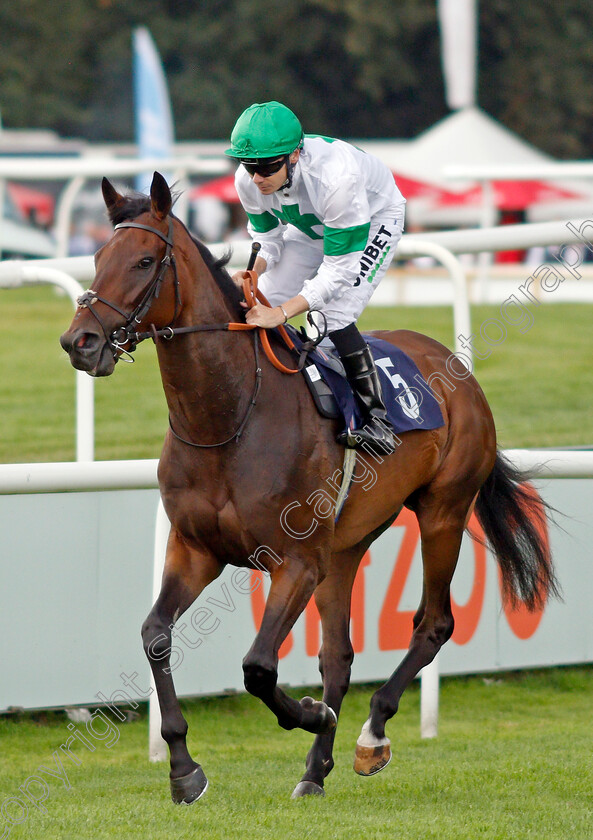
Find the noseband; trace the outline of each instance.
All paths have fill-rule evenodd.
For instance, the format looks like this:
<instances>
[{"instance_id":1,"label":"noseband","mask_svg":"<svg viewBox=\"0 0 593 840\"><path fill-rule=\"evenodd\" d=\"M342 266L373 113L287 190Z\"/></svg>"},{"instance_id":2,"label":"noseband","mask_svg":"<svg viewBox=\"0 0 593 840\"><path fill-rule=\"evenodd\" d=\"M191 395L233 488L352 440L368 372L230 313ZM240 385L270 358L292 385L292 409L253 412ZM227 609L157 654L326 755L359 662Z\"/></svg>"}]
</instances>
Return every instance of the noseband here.
<instances>
[{"instance_id":1,"label":"noseband","mask_svg":"<svg viewBox=\"0 0 593 840\"><path fill-rule=\"evenodd\" d=\"M166 243L165 254L159 265L157 273L146 289L140 301L129 315L115 304L103 298L90 288L76 300L80 308L87 308L99 324L115 359L119 358L127 362L133 362L132 352L145 335L140 336L137 331L137 327L146 315L155 299L159 297L162 282L169 267L173 269L175 293L175 311L170 324L163 330L168 331L180 312L181 303L177 273L173 250L173 221L170 215L167 236L156 228L134 222L125 222L115 225L114 231L125 228L135 228L148 231L156 235ZM98 302L102 303L120 314L125 320L125 324L109 334L102 319L93 306Z\"/></svg>"}]
</instances>

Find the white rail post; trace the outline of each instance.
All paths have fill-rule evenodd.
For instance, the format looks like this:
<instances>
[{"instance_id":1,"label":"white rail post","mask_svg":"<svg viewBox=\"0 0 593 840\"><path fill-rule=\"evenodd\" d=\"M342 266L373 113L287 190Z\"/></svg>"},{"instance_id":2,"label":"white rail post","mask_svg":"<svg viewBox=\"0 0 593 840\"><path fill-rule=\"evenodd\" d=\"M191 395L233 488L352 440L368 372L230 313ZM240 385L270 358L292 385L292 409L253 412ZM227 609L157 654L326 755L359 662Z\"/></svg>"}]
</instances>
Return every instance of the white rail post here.
<instances>
[{"instance_id":1,"label":"white rail post","mask_svg":"<svg viewBox=\"0 0 593 840\"><path fill-rule=\"evenodd\" d=\"M462 352L471 359L471 351L460 342L460 336L464 335L467 339L471 332L471 319L466 276L462 264L448 248L434 241L408 236L401 239L398 249L398 257L410 257L422 255L428 255L433 257L445 267L449 272L454 291L453 315L454 319L454 345L457 352Z\"/></svg>"},{"instance_id":2,"label":"white rail post","mask_svg":"<svg viewBox=\"0 0 593 840\"><path fill-rule=\"evenodd\" d=\"M94 445L95 441L94 430L95 421L94 414L94 380L84 371L76 370L76 377L77 388L76 393L76 461L94 461Z\"/></svg>"},{"instance_id":3,"label":"white rail post","mask_svg":"<svg viewBox=\"0 0 593 840\"><path fill-rule=\"evenodd\" d=\"M492 181L484 179L480 182L482 193L482 201L480 225L482 229L489 228L496 224L497 213L495 203L494 187ZM489 251L483 251L478 254L478 303L482 304L487 303L487 292L490 269L493 263L493 253Z\"/></svg>"},{"instance_id":4,"label":"white rail post","mask_svg":"<svg viewBox=\"0 0 593 840\"><path fill-rule=\"evenodd\" d=\"M58 200L55 225L56 251L56 258L63 258L68 257L71 232L72 212L75 200L82 189L87 179L85 176L78 175L69 180L66 187L63 190Z\"/></svg>"},{"instance_id":5,"label":"white rail post","mask_svg":"<svg viewBox=\"0 0 593 840\"><path fill-rule=\"evenodd\" d=\"M76 370L76 461L94 461L94 379L85 372ZM67 292L74 306L77 307L77 299L83 290L79 283L63 271L54 268L28 265L24 263L22 270L22 276L25 281L34 283L38 282L51 283L60 287Z\"/></svg>"},{"instance_id":6,"label":"white rail post","mask_svg":"<svg viewBox=\"0 0 593 840\"><path fill-rule=\"evenodd\" d=\"M153 565L153 603L157 600L161 587L166 547L170 530L170 524L161 499L159 499L155 528L154 558ZM161 734L161 724L162 720L158 700L154 678L151 671L150 683L151 689L149 703L149 761L154 762L165 761L167 757L167 745Z\"/></svg>"}]
</instances>

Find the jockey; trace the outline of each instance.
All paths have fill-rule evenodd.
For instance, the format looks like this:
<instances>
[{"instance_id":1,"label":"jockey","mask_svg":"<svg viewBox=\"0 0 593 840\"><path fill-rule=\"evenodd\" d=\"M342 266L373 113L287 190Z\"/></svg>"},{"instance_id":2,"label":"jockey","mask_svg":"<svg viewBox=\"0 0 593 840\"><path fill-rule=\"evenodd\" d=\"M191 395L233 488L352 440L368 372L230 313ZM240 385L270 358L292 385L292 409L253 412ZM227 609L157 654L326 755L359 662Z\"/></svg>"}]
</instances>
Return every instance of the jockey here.
<instances>
[{"instance_id":1,"label":"jockey","mask_svg":"<svg viewBox=\"0 0 593 840\"><path fill-rule=\"evenodd\" d=\"M240 162L234 183L248 218L248 232L262 245L253 269L260 275L259 287L273 308L257 304L246 313L246 322L267 328L275 327L308 310L321 312L326 320L328 333L344 365L347 377L362 409L363 426L341 434L338 441L349 446L364 446L383 455L395 451L394 435L388 422L378 374L369 348L355 324L391 263L403 230L405 202L389 169L376 158L343 141L316 135L304 135L300 122L290 108L273 101L248 107L236 122L226 154ZM244 272L237 272L232 279L240 283Z\"/></svg>"}]
</instances>

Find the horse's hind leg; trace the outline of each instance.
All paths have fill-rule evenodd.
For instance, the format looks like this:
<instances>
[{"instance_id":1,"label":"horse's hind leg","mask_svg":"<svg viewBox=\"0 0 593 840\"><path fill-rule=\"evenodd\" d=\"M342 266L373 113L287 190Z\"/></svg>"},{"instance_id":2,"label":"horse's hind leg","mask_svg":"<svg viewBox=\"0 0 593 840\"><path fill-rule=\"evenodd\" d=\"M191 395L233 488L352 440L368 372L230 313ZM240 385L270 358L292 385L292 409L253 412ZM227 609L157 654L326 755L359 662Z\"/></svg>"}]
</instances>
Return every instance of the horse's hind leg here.
<instances>
[{"instance_id":1,"label":"horse's hind leg","mask_svg":"<svg viewBox=\"0 0 593 840\"><path fill-rule=\"evenodd\" d=\"M370 716L363 728L357 744L354 768L360 775L372 775L385 767L391 757L390 744L385 735L385 724L397 711L400 698L406 688L422 668L431 662L440 648L451 636L454 626L450 597L450 584L456 566L462 539L466 515L471 499L467 499L467 503L458 503L452 511L448 505L420 505L417 513L421 534L424 575L423 595L420 607L414 618L413 633L408 652L392 676L372 697Z\"/></svg>"},{"instance_id":2,"label":"horse's hind leg","mask_svg":"<svg viewBox=\"0 0 593 840\"><path fill-rule=\"evenodd\" d=\"M158 598L142 627L143 644L154 678L162 719L161 732L170 749L170 769L171 791L173 801L178 804L195 802L205 791L208 783L200 765L192 760L186 745L187 724L182 715L171 674L177 663L171 664L171 629L177 619L193 602L207 585L219 575L222 569L221 565L211 557L199 555L187 546L173 529L169 538L162 587Z\"/></svg>"},{"instance_id":3,"label":"horse's hind leg","mask_svg":"<svg viewBox=\"0 0 593 840\"><path fill-rule=\"evenodd\" d=\"M341 556L332 558L332 569L315 591L315 600L321 619L323 637L319 657L319 665L324 687L323 700L338 717L342 702L349 685L353 651L350 639L350 615L351 593L361 554L358 550L354 556ZM293 798L314 794L323 794L324 780L334 767L332 755L336 729L331 732L317 735L307 757L305 773L293 793Z\"/></svg>"},{"instance_id":4,"label":"horse's hind leg","mask_svg":"<svg viewBox=\"0 0 593 840\"><path fill-rule=\"evenodd\" d=\"M261 699L277 717L279 725L286 729L301 728L313 733L328 732L336 726L336 716L324 702L315 702L309 697L303 698L300 702L289 696L277 685L278 673L277 669L279 648L311 597L317 582L317 572L297 559L286 557L282 565L273 571L270 591L267 599L260 629L252 646L243 661L244 681L247 691Z\"/></svg>"}]
</instances>

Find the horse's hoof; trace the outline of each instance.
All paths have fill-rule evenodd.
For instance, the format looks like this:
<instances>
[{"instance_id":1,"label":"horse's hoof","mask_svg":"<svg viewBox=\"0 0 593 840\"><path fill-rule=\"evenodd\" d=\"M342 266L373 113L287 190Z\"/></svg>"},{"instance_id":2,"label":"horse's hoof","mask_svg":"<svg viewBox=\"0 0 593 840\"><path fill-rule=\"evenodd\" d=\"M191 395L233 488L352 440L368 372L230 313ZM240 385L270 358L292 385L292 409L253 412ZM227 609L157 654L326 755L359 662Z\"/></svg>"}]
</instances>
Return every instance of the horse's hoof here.
<instances>
[{"instance_id":1,"label":"horse's hoof","mask_svg":"<svg viewBox=\"0 0 593 840\"><path fill-rule=\"evenodd\" d=\"M311 781L301 781L295 788L290 799L296 799L311 795L318 796L325 796L325 792L323 788L317 784Z\"/></svg>"},{"instance_id":2,"label":"horse's hoof","mask_svg":"<svg viewBox=\"0 0 593 840\"><path fill-rule=\"evenodd\" d=\"M370 776L379 772L388 765L392 757L390 742L385 744L371 747L356 745L354 764L353 766L356 773L363 776Z\"/></svg>"},{"instance_id":3,"label":"horse's hoof","mask_svg":"<svg viewBox=\"0 0 593 840\"><path fill-rule=\"evenodd\" d=\"M313 714L313 721L303 721L302 728L314 734L328 734L336 728L337 724L337 717L334 711L324 701L316 701L312 698L308 696L301 699L300 704L304 712Z\"/></svg>"},{"instance_id":4,"label":"horse's hoof","mask_svg":"<svg viewBox=\"0 0 593 840\"><path fill-rule=\"evenodd\" d=\"M208 781L200 765L197 765L190 773L185 776L170 779L172 801L176 804L191 804L201 798L207 790L208 785Z\"/></svg>"}]
</instances>

